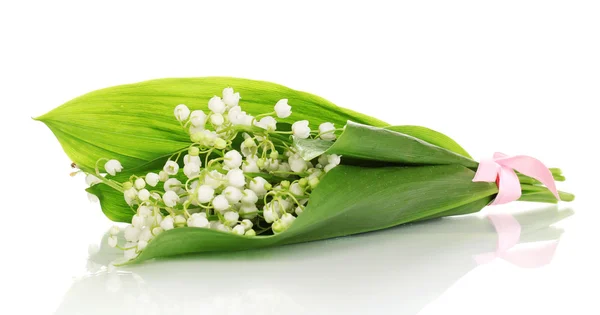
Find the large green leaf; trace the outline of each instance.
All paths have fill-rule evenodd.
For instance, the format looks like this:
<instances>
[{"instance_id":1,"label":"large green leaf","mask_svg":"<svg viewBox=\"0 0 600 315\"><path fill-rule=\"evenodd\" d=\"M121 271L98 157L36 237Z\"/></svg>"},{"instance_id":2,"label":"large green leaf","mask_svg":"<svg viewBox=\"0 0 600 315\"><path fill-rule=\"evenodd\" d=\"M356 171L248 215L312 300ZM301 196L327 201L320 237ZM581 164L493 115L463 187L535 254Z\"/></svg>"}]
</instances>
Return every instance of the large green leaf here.
<instances>
[{"instance_id":1,"label":"large green leaf","mask_svg":"<svg viewBox=\"0 0 600 315\"><path fill-rule=\"evenodd\" d=\"M456 153L464 156L468 158L472 158L464 148L463 148L455 141L451 138L441 133L431 129L424 127L420 126L408 125L403 125L401 126L396 126L384 127L387 129L391 130L407 135L417 138L421 140Z\"/></svg>"},{"instance_id":2,"label":"large green leaf","mask_svg":"<svg viewBox=\"0 0 600 315\"><path fill-rule=\"evenodd\" d=\"M88 170L93 169L98 158L115 158L120 160L125 169L129 170L139 168L148 162L186 147L189 143L189 139L173 116L174 106L183 103L194 109L207 109L208 100L215 95L220 95L223 88L231 86L242 95L240 104L244 110L254 115L273 111L273 106L279 99L286 98L293 107L293 116L280 121L288 123L305 119L310 121L312 129L322 122L329 121L341 127L349 120L376 126L386 126L382 121L350 110L339 107L324 99L308 93L298 91L273 83L236 78L216 77L206 78L176 78L155 80L107 88L89 93L68 102L44 115L37 118L45 123L53 132L70 158L82 168Z\"/></svg>"},{"instance_id":3,"label":"large green leaf","mask_svg":"<svg viewBox=\"0 0 600 315\"><path fill-rule=\"evenodd\" d=\"M476 168L478 164L470 158L412 136L385 128L380 128L349 121L342 135L334 142L311 139L295 139L295 145L305 159L310 160L324 153L342 155L347 163L353 160L372 162L381 162L387 165L391 164L414 165L441 165L456 164L471 168Z\"/></svg>"},{"instance_id":4,"label":"large green leaf","mask_svg":"<svg viewBox=\"0 0 600 315\"><path fill-rule=\"evenodd\" d=\"M155 238L133 263L159 257L200 252L241 250L311 241L377 230L409 222L446 215L473 213L487 205L497 191L496 185L492 183L473 183L471 180L474 174L472 170L459 165L396 167L373 168L341 165L329 172L312 194L308 205L303 213L286 232L271 236L246 237L214 230L197 228L180 228L163 232Z\"/></svg>"}]
</instances>

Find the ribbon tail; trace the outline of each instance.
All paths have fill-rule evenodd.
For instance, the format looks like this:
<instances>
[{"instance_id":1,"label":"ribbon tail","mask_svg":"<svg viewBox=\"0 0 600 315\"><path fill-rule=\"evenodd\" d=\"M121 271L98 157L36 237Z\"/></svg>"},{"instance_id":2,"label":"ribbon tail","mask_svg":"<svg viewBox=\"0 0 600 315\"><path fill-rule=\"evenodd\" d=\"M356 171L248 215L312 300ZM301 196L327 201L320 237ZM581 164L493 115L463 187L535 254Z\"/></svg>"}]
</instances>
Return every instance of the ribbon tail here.
<instances>
[{"instance_id":1,"label":"ribbon tail","mask_svg":"<svg viewBox=\"0 0 600 315\"><path fill-rule=\"evenodd\" d=\"M551 171L540 161L532 157L521 155L497 160L500 165L514 169L521 173L531 177L539 181L549 189L560 202L560 198Z\"/></svg>"},{"instance_id":2,"label":"ribbon tail","mask_svg":"<svg viewBox=\"0 0 600 315\"><path fill-rule=\"evenodd\" d=\"M511 169L507 167L501 167L498 176L498 193L492 205L496 205L503 204L518 200L521 195L521 188L519 179L515 172Z\"/></svg>"}]
</instances>

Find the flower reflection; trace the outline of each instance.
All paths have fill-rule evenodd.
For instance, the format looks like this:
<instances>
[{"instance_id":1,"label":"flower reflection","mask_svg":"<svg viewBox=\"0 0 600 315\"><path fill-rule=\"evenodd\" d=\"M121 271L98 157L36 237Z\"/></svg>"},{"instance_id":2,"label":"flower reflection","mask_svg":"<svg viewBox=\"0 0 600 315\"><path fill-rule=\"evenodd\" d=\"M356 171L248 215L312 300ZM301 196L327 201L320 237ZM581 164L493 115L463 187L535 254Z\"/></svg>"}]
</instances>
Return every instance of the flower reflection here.
<instances>
[{"instance_id":1,"label":"flower reflection","mask_svg":"<svg viewBox=\"0 0 600 315\"><path fill-rule=\"evenodd\" d=\"M155 261L139 265L108 271L106 265L119 254L104 245L97 254L91 256L88 263L90 273L76 280L66 295L56 314L305 314L355 314L367 310L371 313L382 313L384 308L394 307L398 314L415 314L439 296L455 282L480 264L499 257L523 267L534 267L548 263L554 253L555 243L563 231L550 225L572 215L572 211L551 207L523 213L513 216L489 217L465 216L424 222L344 238L258 250L229 253L210 253Z\"/></svg>"}]
</instances>

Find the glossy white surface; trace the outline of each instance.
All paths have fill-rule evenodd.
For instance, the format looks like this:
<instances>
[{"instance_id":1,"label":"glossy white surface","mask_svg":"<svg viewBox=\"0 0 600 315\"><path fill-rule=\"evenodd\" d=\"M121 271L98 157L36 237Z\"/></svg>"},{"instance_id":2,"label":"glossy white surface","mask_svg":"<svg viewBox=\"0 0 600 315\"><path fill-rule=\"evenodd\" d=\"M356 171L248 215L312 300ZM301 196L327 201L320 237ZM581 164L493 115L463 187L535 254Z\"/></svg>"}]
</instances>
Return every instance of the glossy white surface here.
<instances>
[{"instance_id":1,"label":"glossy white surface","mask_svg":"<svg viewBox=\"0 0 600 315\"><path fill-rule=\"evenodd\" d=\"M499 3L475 1L405 2L395 6L373 0L366 4L344 4L303 1L293 5L276 2L162 4L105 1L101 4L77 2L34 2L1 2L0 7L0 76L2 103L0 107L2 216L0 273L0 314L254 314L496 314L598 314L598 220L597 144L600 73L599 11L596 1L549 2L545 1L506 1ZM322 96L338 104L381 118L392 124L419 124L444 132L458 141L477 159L502 151L509 154L529 154L563 170L569 180L558 188L576 193L576 202L548 209L545 205L520 203L485 209L477 215L416 224L358 236L249 252L195 256L153 262L108 273L104 267L110 253L88 256L88 244L98 244L110 224L95 204L88 203L82 177L69 178L70 162L47 127L30 119L72 98L98 88L156 77L228 75L273 81ZM534 268L522 268L500 258L479 266L472 256L495 251L497 233L485 217L491 213L512 213L524 227L519 252L536 253L551 240L560 240L550 263Z\"/></svg>"}]
</instances>

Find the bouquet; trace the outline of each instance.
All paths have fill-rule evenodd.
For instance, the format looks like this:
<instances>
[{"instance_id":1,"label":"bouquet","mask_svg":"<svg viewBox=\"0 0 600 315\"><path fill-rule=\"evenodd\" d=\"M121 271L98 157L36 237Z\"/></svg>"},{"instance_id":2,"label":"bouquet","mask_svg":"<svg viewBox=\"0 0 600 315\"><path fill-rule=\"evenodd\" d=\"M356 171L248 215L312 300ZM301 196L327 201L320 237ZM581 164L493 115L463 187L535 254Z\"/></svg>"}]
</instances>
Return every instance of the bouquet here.
<instances>
[{"instance_id":1,"label":"bouquet","mask_svg":"<svg viewBox=\"0 0 600 315\"><path fill-rule=\"evenodd\" d=\"M455 141L441 133L419 126L391 126L380 120L335 105L322 98L272 83L234 78L211 77L207 78L163 79L102 89L74 99L38 118L52 130L76 169L71 175L84 174L90 196L98 199L105 215L113 221L130 223L123 229L113 225L106 244L123 250L124 255L115 265L141 262L152 258L202 252L244 250L318 240L372 231L412 222L477 212L487 205L505 203L517 200L551 203L573 200L574 195L556 190L555 181L565 180L560 169L548 168L538 160L528 156L508 156L497 152L491 159L477 162Z\"/></svg>"}]
</instances>

